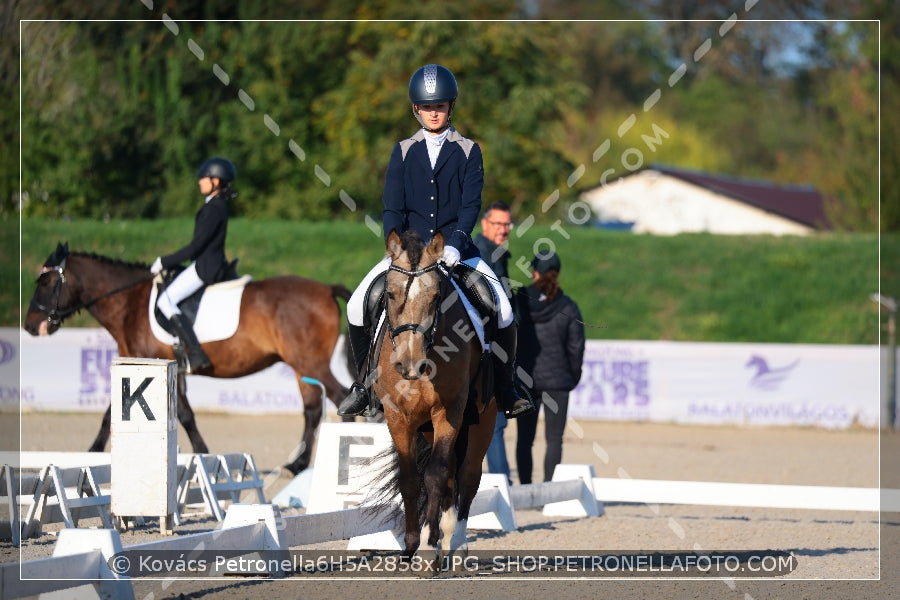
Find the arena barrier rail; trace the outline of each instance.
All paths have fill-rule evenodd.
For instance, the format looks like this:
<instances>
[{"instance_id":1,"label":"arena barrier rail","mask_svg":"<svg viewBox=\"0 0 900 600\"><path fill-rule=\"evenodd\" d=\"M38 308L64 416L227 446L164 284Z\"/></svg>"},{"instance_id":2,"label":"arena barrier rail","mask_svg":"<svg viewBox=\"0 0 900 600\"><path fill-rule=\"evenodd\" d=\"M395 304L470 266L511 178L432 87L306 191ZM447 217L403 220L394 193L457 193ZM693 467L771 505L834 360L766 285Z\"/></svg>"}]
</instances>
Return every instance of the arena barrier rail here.
<instances>
[{"instance_id":1,"label":"arena barrier rail","mask_svg":"<svg viewBox=\"0 0 900 600\"><path fill-rule=\"evenodd\" d=\"M386 509L377 511L370 507L359 507L321 513L283 517L278 506L271 504L249 504L233 503L228 508L219 529L209 532L176 536L153 542L123 547L116 529L65 529L60 531L53 557L23 562L20 579L17 563L0 565L0 600L6 600L92 584L99 597L134 598L131 580L114 574L107 563L114 554L123 551L171 551L188 552L199 547L209 551L240 551L246 555L274 556L291 548L399 530L402 526L399 514ZM472 516L536 508L563 502L580 502L584 497L584 480L555 481L535 484L510 486L506 497L501 491L506 478L500 481L485 474L487 482L477 494L472 506ZM820 486L758 486L747 488L748 484L712 484L731 493L715 495L703 501L688 493L666 498L666 503L726 504L737 499L745 507L750 500L739 494L747 489L774 493L768 506L782 507L783 498L802 492L818 497L823 490L856 489L858 503L826 510L878 510L878 488L824 488ZM702 482L656 482L645 480L618 480L591 478L594 496L608 502L653 503L660 490L671 490L673 484L702 491L712 489ZM881 490L881 512L900 512L900 490ZM823 504L807 502L796 508L823 509ZM570 473L590 465L568 465ZM635 482L615 488L610 482ZM641 489L651 492L641 497L636 494ZM498 522L504 520L502 514L494 514ZM45 579L47 573L54 573L55 579ZM760 501L753 505L767 506Z\"/></svg>"},{"instance_id":2,"label":"arena barrier rail","mask_svg":"<svg viewBox=\"0 0 900 600\"><path fill-rule=\"evenodd\" d=\"M75 452L36 452L0 453L0 497L4 500L10 520L0 523L0 539L11 539L15 547L24 539L41 534L42 526L49 523L64 523L67 528L76 528L80 518L97 516L106 528L112 527L110 508L111 461L109 453ZM255 493L258 503L266 503L263 491L264 482L259 476L253 457L248 453L225 453L221 454L179 454L176 473L178 478L176 524L181 524L183 515L189 507L197 508L221 521L225 518L224 506L229 502L237 503L245 489ZM19 518L23 509L25 518Z\"/></svg>"}]
</instances>

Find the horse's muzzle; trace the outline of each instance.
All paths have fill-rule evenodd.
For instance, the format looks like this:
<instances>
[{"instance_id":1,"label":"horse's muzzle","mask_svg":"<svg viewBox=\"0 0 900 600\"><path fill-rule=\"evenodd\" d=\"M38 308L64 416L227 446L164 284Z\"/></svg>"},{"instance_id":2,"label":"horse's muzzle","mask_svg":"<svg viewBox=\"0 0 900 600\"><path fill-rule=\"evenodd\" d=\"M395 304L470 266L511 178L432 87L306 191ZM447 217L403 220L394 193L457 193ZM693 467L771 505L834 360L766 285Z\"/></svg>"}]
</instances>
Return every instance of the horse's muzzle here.
<instances>
[{"instance_id":1,"label":"horse's muzzle","mask_svg":"<svg viewBox=\"0 0 900 600\"><path fill-rule=\"evenodd\" d=\"M23 328L32 336L46 336L51 334L58 329L58 324L55 326L45 318L41 318L40 320L26 318Z\"/></svg>"},{"instance_id":2,"label":"horse's muzzle","mask_svg":"<svg viewBox=\"0 0 900 600\"><path fill-rule=\"evenodd\" d=\"M414 363L407 361L396 361L393 366L401 376L406 380L414 381L419 379L424 376L427 377L431 375L432 371L432 364L426 360L421 360Z\"/></svg>"}]
</instances>

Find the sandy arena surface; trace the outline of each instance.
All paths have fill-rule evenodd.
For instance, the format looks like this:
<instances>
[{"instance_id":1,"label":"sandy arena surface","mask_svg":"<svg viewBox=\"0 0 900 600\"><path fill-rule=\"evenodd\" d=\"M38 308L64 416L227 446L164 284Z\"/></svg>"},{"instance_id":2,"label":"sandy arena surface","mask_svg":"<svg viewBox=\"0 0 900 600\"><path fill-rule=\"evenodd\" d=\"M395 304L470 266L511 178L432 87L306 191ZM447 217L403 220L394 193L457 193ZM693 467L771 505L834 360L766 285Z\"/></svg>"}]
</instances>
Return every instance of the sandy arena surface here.
<instances>
[{"instance_id":1,"label":"sandy arena surface","mask_svg":"<svg viewBox=\"0 0 900 600\"><path fill-rule=\"evenodd\" d=\"M516 532L469 532L469 549L494 551L514 549L666 552L679 550L784 551L796 557L796 569L788 575L764 579L736 575L733 579L680 579L657 575L636 579L597 577L577 579L550 576L540 579L503 579L487 576L391 580L293 576L276 581L225 578L198 580L133 580L136 599L183 598L411 598L536 598L559 594L568 598L726 598L740 600L779 598L837 599L856 598L900 598L900 513L885 513L759 508L606 503L604 516L582 519L544 517L540 510L518 510ZM900 488L900 434L867 430L833 431L793 428L708 427L581 421L570 421L565 440L563 463L592 463L597 477L828 486ZM292 479L281 467L298 441L302 416L241 416L198 413L198 425L212 452L250 451L267 483L265 494L268 500ZM100 414L22 414L21 450L85 451L99 426ZM27 560L51 554L59 525L46 525L42 537L25 541L20 552L8 542L0 542L0 562ZM121 534L124 547L160 538L157 523L151 518L147 525ZM175 531L179 535L216 529L216 520L196 515ZM14 449L18 415L2 415L3 450ZM542 481L543 431L539 429L534 451L536 481ZM509 427L506 436L508 455L514 457L515 426ZM346 549L346 540L338 540L317 549ZM179 430L180 448L190 448L185 435ZM284 509L284 515L300 514L302 509Z\"/></svg>"}]
</instances>

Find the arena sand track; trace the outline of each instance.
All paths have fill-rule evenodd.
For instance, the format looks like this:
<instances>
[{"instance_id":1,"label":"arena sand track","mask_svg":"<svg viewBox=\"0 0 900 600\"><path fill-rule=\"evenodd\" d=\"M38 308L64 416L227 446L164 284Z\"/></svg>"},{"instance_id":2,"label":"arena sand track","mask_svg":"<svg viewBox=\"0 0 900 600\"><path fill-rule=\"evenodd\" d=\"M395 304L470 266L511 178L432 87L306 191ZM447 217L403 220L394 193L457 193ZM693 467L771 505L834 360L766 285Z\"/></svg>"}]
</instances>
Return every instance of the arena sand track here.
<instances>
[{"instance_id":1,"label":"arena sand track","mask_svg":"<svg viewBox=\"0 0 900 600\"><path fill-rule=\"evenodd\" d=\"M694 549L746 551L770 550L791 552L798 567L790 575L765 580L737 577L731 580L644 578L639 580L603 577L578 580L551 576L546 579L450 578L445 579L359 580L293 576L283 580L133 580L136 599L183 598L368 598L551 598L707 598L744 600L778 598L838 599L857 598L900 598L900 514L856 512L667 505L607 504L602 517L586 519L546 518L537 510L517 511L518 531L469 533L470 550L567 550L659 552ZM570 421L565 440L564 463L592 463L597 476L695 481L865 487L900 488L900 434L865 430L833 431L793 428L698 427L673 425ZM291 480L288 474L278 471L299 439L301 416L240 416L199 413L198 424L212 452L251 451L263 476L268 475L266 497L271 497ZM25 450L85 450L97 431L100 415L35 413L21 416L21 448ZM27 541L22 550L23 561L52 553L55 526L48 526L41 538ZM159 538L153 519L144 527L121 534L125 546ZM194 517L175 532L183 534L216 528L212 519ZM536 482L542 480L543 432L539 430L534 450ZM19 560L19 553L7 543L0 543L0 562ZM5 415L3 434L15 432L15 415ZM509 456L513 456L515 426L509 428L506 435ZM343 549L346 541L335 541L315 548ZM179 431L180 447L190 447L183 432ZM3 435L7 449L14 435Z\"/></svg>"}]
</instances>

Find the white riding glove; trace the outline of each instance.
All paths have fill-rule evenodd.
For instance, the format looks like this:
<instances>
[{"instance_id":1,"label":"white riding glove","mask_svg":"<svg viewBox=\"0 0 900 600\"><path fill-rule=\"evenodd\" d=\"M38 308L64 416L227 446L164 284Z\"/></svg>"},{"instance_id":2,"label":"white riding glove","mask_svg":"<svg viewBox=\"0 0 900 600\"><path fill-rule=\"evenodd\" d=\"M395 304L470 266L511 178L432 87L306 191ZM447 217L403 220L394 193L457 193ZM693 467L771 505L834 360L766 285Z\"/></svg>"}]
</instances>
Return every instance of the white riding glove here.
<instances>
[{"instance_id":1,"label":"white riding glove","mask_svg":"<svg viewBox=\"0 0 900 600\"><path fill-rule=\"evenodd\" d=\"M160 273L163 269L161 261L161 257L157 257L154 263L151 265L150 270L151 274L156 275Z\"/></svg>"},{"instance_id":2,"label":"white riding glove","mask_svg":"<svg viewBox=\"0 0 900 600\"><path fill-rule=\"evenodd\" d=\"M444 246L442 260L446 267L451 268L455 266L459 262L460 258L460 254L459 250L452 246L446 245L448 246Z\"/></svg>"}]
</instances>

